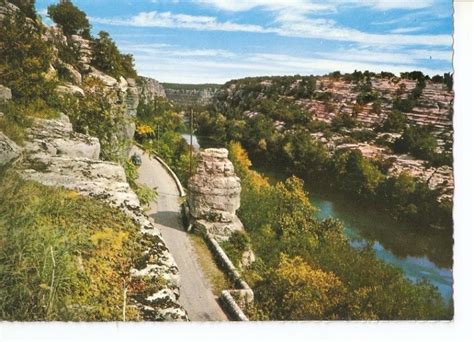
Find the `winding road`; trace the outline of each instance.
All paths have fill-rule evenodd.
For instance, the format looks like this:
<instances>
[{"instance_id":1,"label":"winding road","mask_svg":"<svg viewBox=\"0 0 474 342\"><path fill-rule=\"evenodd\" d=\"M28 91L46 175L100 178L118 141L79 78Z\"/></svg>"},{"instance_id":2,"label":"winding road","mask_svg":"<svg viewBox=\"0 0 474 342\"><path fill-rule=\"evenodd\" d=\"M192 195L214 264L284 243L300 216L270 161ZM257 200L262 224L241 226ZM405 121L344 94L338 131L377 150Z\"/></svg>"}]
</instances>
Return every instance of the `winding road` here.
<instances>
[{"instance_id":1,"label":"winding road","mask_svg":"<svg viewBox=\"0 0 474 342\"><path fill-rule=\"evenodd\" d=\"M228 320L226 315L218 304L211 290L211 286L198 262L198 257L187 234L183 228L181 217L179 190L173 179L160 162L147 154L135 146L131 152L141 155L142 163L138 170L138 182L158 191L158 197L150 206L147 214L154 220L154 224L159 228L168 247L176 262L179 269L181 279L180 302L186 310L191 321L223 321Z\"/></svg>"}]
</instances>

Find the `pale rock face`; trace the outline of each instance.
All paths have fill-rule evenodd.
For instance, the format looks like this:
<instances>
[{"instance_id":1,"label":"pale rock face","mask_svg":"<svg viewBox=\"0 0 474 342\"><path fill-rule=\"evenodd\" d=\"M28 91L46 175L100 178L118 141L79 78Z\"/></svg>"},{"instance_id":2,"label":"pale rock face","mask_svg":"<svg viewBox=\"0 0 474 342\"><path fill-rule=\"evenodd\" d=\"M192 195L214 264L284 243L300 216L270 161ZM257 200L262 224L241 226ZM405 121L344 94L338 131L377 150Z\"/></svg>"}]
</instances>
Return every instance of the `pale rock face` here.
<instances>
[{"instance_id":1,"label":"pale rock face","mask_svg":"<svg viewBox=\"0 0 474 342\"><path fill-rule=\"evenodd\" d=\"M0 103L6 102L10 100L11 100L12 96L11 90L8 88L0 84Z\"/></svg>"},{"instance_id":2,"label":"pale rock face","mask_svg":"<svg viewBox=\"0 0 474 342\"><path fill-rule=\"evenodd\" d=\"M37 119L29 130L28 135L28 140L25 147L26 151L30 153L47 154L53 156L62 156L82 158L86 158L98 161L100 152L100 145L98 139L93 137L78 133L73 131L69 118L62 113L59 119L53 120Z\"/></svg>"},{"instance_id":3,"label":"pale rock face","mask_svg":"<svg viewBox=\"0 0 474 342\"><path fill-rule=\"evenodd\" d=\"M82 37L77 35L72 35L71 38L73 42L74 45L78 48L80 56L79 60L80 64L81 72L85 72L89 71L91 67L90 65L92 58L92 50L90 45L90 41Z\"/></svg>"},{"instance_id":4,"label":"pale rock face","mask_svg":"<svg viewBox=\"0 0 474 342\"><path fill-rule=\"evenodd\" d=\"M67 75L71 81L74 85L79 86L82 84L82 76L79 71L78 71L71 65L66 63L62 63L62 67L67 73Z\"/></svg>"},{"instance_id":5,"label":"pale rock face","mask_svg":"<svg viewBox=\"0 0 474 342\"><path fill-rule=\"evenodd\" d=\"M138 83L139 91L145 103L148 103L156 98L166 98L166 94L164 88L158 81L151 78L143 77L139 77Z\"/></svg>"},{"instance_id":6,"label":"pale rock face","mask_svg":"<svg viewBox=\"0 0 474 342\"><path fill-rule=\"evenodd\" d=\"M197 229L208 233L223 239L228 238L234 231L243 229L241 222L235 214L240 205L240 195L241 189L240 180L236 175L232 164L228 158L228 151L225 149L207 149L199 153L196 173L189 180L188 185L190 214L195 221L195 225Z\"/></svg>"},{"instance_id":7,"label":"pale rock face","mask_svg":"<svg viewBox=\"0 0 474 342\"><path fill-rule=\"evenodd\" d=\"M90 68L91 72L88 75L88 76L96 78L100 80L105 86L109 87L113 87L117 85L118 85L118 81L113 77L104 73L101 71L91 66Z\"/></svg>"},{"instance_id":8,"label":"pale rock face","mask_svg":"<svg viewBox=\"0 0 474 342\"><path fill-rule=\"evenodd\" d=\"M256 258L254 253L250 248L242 253L242 256L239 267L244 269L249 267L255 262Z\"/></svg>"},{"instance_id":9,"label":"pale rock face","mask_svg":"<svg viewBox=\"0 0 474 342\"><path fill-rule=\"evenodd\" d=\"M0 131L0 166L3 166L18 158L21 154L22 150L19 146L6 136Z\"/></svg>"},{"instance_id":10,"label":"pale rock face","mask_svg":"<svg viewBox=\"0 0 474 342\"><path fill-rule=\"evenodd\" d=\"M162 284L152 291L145 289L146 295L141 293L131 299L131 304L136 306L145 320L187 320L187 314L178 301L180 280L178 268L162 237L160 232L150 221L141 208L138 197L132 190L127 182L124 169L119 164L99 160L100 145L97 139L73 131L72 126L67 116L62 115L59 119L53 120L36 119L28 133L25 150L25 156L18 167L20 175L23 179L33 180L48 186L60 186L76 191L81 195L93 197L121 210L128 216L140 227L141 243L145 246L144 253L131 270L132 277ZM0 132L0 142L4 140Z\"/></svg>"},{"instance_id":11,"label":"pale rock face","mask_svg":"<svg viewBox=\"0 0 474 342\"><path fill-rule=\"evenodd\" d=\"M59 85L55 88L55 91L61 94L78 95L84 97L85 95L84 90L80 87L72 84L66 83L65 84Z\"/></svg>"}]
</instances>

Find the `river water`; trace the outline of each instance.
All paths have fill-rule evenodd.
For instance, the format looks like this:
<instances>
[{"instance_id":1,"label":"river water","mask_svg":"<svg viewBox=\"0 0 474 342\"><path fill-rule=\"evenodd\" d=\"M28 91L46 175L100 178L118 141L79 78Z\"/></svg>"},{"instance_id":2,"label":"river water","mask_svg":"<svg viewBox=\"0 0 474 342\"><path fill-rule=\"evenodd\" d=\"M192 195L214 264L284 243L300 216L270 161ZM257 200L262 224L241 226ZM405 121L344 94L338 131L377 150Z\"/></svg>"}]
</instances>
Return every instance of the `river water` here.
<instances>
[{"instance_id":1,"label":"river water","mask_svg":"<svg viewBox=\"0 0 474 342\"><path fill-rule=\"evenodd\" d=\"M373 243L373 247L377 257L389 264L399 267L407 278L415 282L424 278L437 287L447 303L451 300L453 291L452 256L453 241L450 234L442 231L434 231L398 222L392 219L388 214L378 211L373 208L348 199L344 195L313 186L307 188L312 204L318 209L317 218L322 219L331 217L339 219L343 223L346 236L351 239L351 244L356 247L369 241ZM283 177L271 171L258 168L258 171L268 177L272 184ZM198 140L193 138L193 146L199 150ZM189 144L190 140L189 134L182 134Z\"/></svg>"},{"instance_id":2,"label":"river water","mask_svg":"<svg viewBox=\"0 0 474 342\"><path fill-rule=\"evenodd\" d=\"M453 290L452 259L452 248L453 244L451 236L444 232L423 230L393 220L386 214L374 211L362 205L358 205L340 195L328 193L324 191L317 192L312 188L309 193L311 201L318 210L318 218L322 219L330 217L336 218L342 221L346 235L352 240L352 244L356 246L371 241L377 257L388 263L401 268L407 278L413 281L417 281L425 278L431 283L438 288L444 299L449 302L452 297Z\"/></svg>"}]
</instances>

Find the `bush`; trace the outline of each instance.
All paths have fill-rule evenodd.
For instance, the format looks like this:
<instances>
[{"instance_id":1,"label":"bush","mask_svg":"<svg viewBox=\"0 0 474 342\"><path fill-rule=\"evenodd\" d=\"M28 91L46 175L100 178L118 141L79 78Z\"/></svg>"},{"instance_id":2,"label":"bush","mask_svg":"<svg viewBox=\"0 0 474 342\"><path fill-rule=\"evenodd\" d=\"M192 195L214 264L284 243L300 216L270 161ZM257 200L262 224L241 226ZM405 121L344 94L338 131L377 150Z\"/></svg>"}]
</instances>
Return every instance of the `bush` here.
<instances>
[{"instance_id":1,"label":"bush","mask_svg":"<svg viewBox=\"0 0 474 342\"><path fill-rule=\"evenodd\" d=\"M393 111L389 113L387 118L386 118L382 124L382 131L385 132L399 132L403 131L406 126L407 122L407 120L406 115L402 114L401 112L397 110L393 110Z\"/></svg>"},{"instance_id":2,"label":"bush","mask_svg":"<svg viewBox=\"0 0 474 342\"><path fill-rule=\"evenodd\" d=\"M248 236L245 232L235 231L228 240L221 243L221 245L232 262L237 268L240 263L242 258L242 254L249 249L250 242L250 238Z\"/></svg>"},{"instance_id":3,"label":"bush","mask_svg":"<svg viewBox=\"0 0 474 342\"><path fill-rule=\"evenodd\" d=\"M43 186L31 181L24 181L13 172L8 172L0 177L0 319L20 321L69 320L79 321L102 320L120 320L122 316L124 286L128 285L130 277L129 272L133 262L141 253L141 248L138 242L138 227L123 213L97 201L80 196L75 192L57 188ZM127 312L127 319L136 319L138 314L129 308Z\"/></svg>"},{"instance_id":4,"label":"bush","mask_svg":"<svg viewBox=\"0 0 474 342\"><path fill-rule=\"evenodd\" d=\"M0 110L5 114L0 119L0 130L17 143L22 143L25 137L26 129L30 127L32 123L32 118L44 118L48 119L57 117L59 113L53 109L42 99L37 98L26 104L22 102L10 101L4 104L0 105Z\"/></svg>"},{"instance_id":5,"label":"bush","mask_svg":"<svg viewBox=\"0 0 474 342\"><path fill-rule=\"evenodd\" d=\"M431 134L432 129L427 126L411 126L405 129L401 137L394 142L394 147L395 152L400 153L409 153L413 154L416 158L424 159L430 161L434 159L436 155L437 143L437 139Z\"/></svg>"},{"instance_id":6,"label":"bush","mask_svg":"<svg viewBox=\"0 0 474 342\"><path fill-rule=\"evenodd\" d=\"M99 139L101 146L101 157L106 160L121 161L130 142L124 134L125 127L131 124L131 118L127 116L124 107L112 105L112 100L115 96L114 91L106 86L99 80L92 77L84 79L82 85L86 96L79 98L74 96L66 95L61 97L61 103L57 105L68 115L76 131L94 136Z\"/></svg>"},{"instance_id":7,"label":"bush","mask_svg":"<svg viewBox=\"0 0 474 342\"><path fill-rule=\"evenodd\" d=\"M54 5L50 5L48 8L48 14L51 19L63 30L64 34L70 36L75 34L80 35L86 38L90 38L90 31L91 27L86 14L78 8L69 0L60 0L58 4Z\"/></svg>"}]
</instances>

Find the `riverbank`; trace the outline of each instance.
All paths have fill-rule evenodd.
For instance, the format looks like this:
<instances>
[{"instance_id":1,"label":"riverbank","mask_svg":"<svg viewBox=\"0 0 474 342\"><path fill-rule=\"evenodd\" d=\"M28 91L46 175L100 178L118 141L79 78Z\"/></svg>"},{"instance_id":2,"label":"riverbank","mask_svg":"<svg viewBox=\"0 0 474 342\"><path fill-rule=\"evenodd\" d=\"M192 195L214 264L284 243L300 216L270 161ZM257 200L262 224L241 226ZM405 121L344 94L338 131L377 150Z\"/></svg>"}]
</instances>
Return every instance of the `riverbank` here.
<instances>
[{"instance_id":1,"label":"riverbank","mask_svg":"<svg viewBox=\"0 0 474 342\"><path fill-rule=\"evenodd\" d=\"M308 193L312 204L318 209L317 219L335 218L343 222L345 235L350 239L353 246L361 246L373 242L373 248L378 258L401 269L407 278L415 282L425 278L432 284L437 287L445 300L449 302L453 295L452 252L453 241L451 232L430 229L396 221L387 214L365 203L352 200L342 193L325 186L306 183L305 189ZM265 176L273 184L286 178L283 174L261 167L256 167L255 170Z\"/></svg>"}]
</instances>

